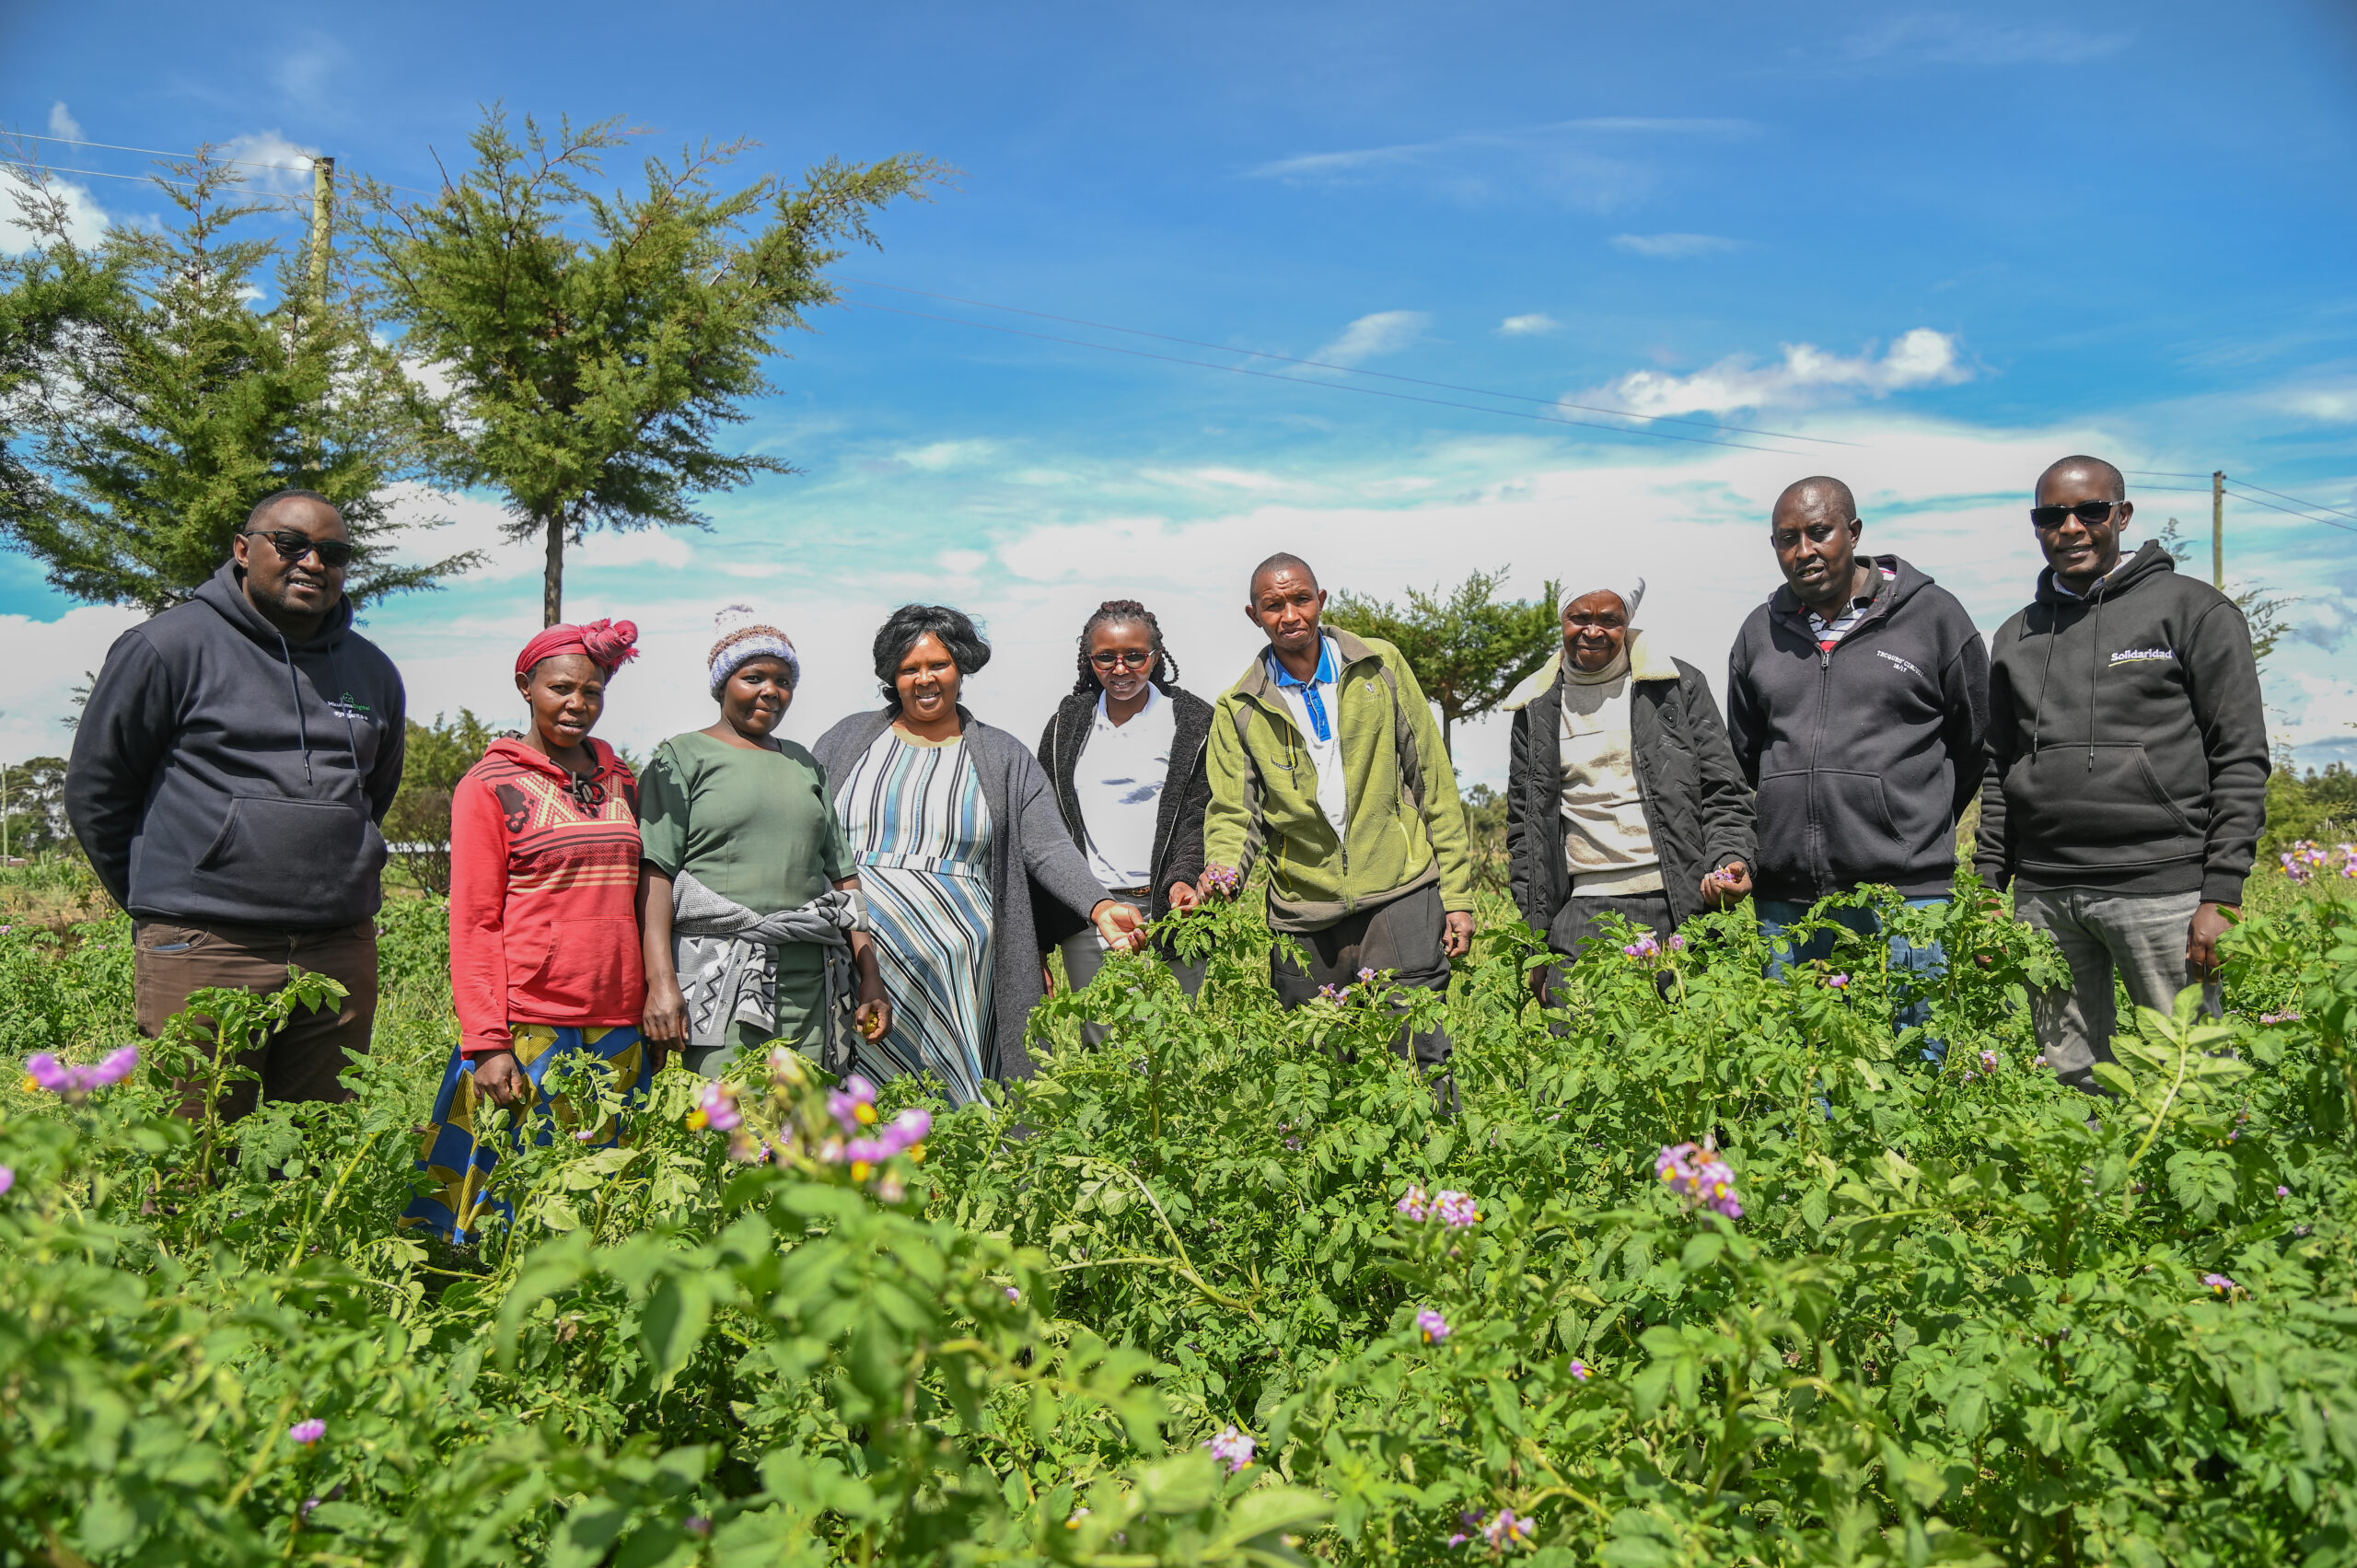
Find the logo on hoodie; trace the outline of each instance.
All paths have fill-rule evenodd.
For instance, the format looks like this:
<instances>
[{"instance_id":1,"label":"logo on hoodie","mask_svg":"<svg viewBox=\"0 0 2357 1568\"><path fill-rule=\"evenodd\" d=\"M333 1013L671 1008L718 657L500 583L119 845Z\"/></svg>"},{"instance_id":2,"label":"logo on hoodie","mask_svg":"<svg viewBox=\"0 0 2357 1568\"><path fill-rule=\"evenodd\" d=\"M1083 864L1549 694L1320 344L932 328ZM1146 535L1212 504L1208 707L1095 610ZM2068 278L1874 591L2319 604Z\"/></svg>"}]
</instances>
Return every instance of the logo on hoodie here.
<instances>
[{"instance_id":1,"label":"logo on hoodie","mask_svg":"<svg viewBox=\"0 0 2357 1568\"><path fill-rule=\"evenodd\" d=\"M2163 648L2129 648L2117 651L2110 657L2109 664L2115 667L2124 664L2141 662L2169 661L2175 658L2172 651Z\"/></svg>"},{"instance_id":2,"label":"logo on hoodie","mask_svg":"<svg viewBox=\"0 0 2357 1568\"><path fill-rule=\"evenodd\" d=\"M1919 667L1909 660L1887 650L1876 649L1877 656L1910 674L1920 676L1922 672Z\"/></svg>"}]
</instances>

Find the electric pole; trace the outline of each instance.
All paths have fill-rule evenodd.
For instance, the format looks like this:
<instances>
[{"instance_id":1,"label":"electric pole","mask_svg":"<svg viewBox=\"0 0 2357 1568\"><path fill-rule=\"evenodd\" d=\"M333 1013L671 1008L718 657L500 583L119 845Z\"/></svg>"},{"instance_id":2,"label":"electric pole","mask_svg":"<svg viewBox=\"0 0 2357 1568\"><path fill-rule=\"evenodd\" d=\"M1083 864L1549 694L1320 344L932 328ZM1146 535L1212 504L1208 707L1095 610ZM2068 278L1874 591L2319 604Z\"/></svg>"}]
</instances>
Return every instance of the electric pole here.
<instances>
[{"instance_id":1,"label":"electric pole","mask_svg":"<svg viewBox=\"0 0 2357 1568\"><path fill-rule=\"evenodd\" d=\"M331 242L335 167L333 157L319 157L312 159L313 184L309 265L311 291L315 308L324 312L327 298L328 263Z\"/></svg>"},{"instance_id":2,"label":"electric pole","mask_svg":"<svg viewBox=\"0 0 2357 1568\"><path fill-rule=\"evenodd\" d=\"M2213 526L2212 530L2213 558L2213 586L2223 591L2223 540L2224 482L2225 476L2223 470L2213 470L2212 479Z\"/></svg>"}]
</instances>

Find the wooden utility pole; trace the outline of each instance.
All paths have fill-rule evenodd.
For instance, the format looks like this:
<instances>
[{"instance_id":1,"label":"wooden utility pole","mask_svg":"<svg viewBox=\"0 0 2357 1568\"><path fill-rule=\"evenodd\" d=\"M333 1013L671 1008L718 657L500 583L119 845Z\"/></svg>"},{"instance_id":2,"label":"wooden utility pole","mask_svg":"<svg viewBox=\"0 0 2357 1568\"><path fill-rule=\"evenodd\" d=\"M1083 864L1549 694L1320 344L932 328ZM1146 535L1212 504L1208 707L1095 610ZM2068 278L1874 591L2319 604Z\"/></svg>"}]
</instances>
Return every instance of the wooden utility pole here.
<instances>
[{"instance_id":1,"label":"wooden utility pole","mask_svg":"<svg viewBox=\"0 0 2357 1568\"><path fill-rule=\"evenodd\" d=\"M324 312L327 298L328 261L331 244L335 161L331 157L319 157L312 159L314 181L310 226L310 284L314 308Z\"/></svg>"},{"instance_id":2,"label":"wooden utility pole","mask_svg":"<svg viewBox=\"0 0 2357 1568\"><path fill-rule=\"evenodd\" d=\"M2213 552L2213 587L2223 590L2223 486L2225 476L2222 470L2213 470L2212 479L2213 523L2212 534Z\"/></svg>"}]
</instances>

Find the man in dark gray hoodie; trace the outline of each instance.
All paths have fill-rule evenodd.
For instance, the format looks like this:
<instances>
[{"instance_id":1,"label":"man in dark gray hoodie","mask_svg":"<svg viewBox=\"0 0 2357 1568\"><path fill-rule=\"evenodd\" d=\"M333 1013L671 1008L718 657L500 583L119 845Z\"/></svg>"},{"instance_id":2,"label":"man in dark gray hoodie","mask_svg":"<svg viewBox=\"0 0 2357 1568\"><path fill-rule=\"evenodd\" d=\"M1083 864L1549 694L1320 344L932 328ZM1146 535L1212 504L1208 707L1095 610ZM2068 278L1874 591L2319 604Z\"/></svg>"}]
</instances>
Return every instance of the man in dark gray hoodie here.
<instances>
[{"instance_id":1,"label":"man in dark gray hoodie","mask_svg":"<svg viewBox=\"0 0 2357 1568\"><path fill-rule=\"evenodd\" d=\"M1956 863L1955 828L1982 778L1987 721L1988 654L1969 615L1953 595L1898 556L1858 553L1863 526L1848 485L1821 475L1795 482L1777 500L1770 539L1786 582L1744 622L1730 655L1727 737L1758 797L1754 878L1760 923L1782 963L1829 958L1832 934L1823 932L1797 950L1778 937L1818 899L1873 884L1892 886L1913 905L1937 904L1950 896ZM1928 983L1945 970L1942 947L1890 937L1890 966L1919 977L1897 1020L1902 1028L1929 1022ZM1875 927L1872 911L1845 910L1833 918L1862 932ZM1924 1055L1939 1061L1945 1046L1925 1040Z\"/></svg>"},{"instance_id":2,"label":"man in dark gray hoodie","mask_svg":"<svg viewBox=\"0 0 2357 1568\"><path fill-rule=\"evenodd\" d=\"M2013 880L2017 916L2054 935L2073 972L2072 987L2033 995L2033 1020L2046 1063L2068 1085L2099 1093L2093 1064L2113 1059L2115 970L2136 1005L2168 1013L2183 987L2202 982L2208 1009L2217 1012L2216 943L2237 907L2263 824L2270 761L2254 652L2243 613L2218 589L2176 573L2173 556L2154 540L2123 561L2120 539L2134 515L2119 469L2097 458L2073 455L2041 475L2029 517L2049 567L2040 575L2034 601L2005 622L1995 638L1991 676L1991 775L1984 790L1975 865L1992 886Z\"/></svg>"},{"instance_id":3,"label":"man in dark gray hoodie","mask_svg":"<svg viewBox=\"0 0 2357 1568\"><path fill-rule=\"evenodd\" d=\"M137 1022L152 1037L196 989L219 986L269 993L284 985L290 964L336 979L348 989L342 1006L308 1011L244 1061L261 1079L230 1085L220 1109L230 1119L252 1109L259 1091L273 1100L343 1100L346 1057L367 1051L377 993L375 926L386 849L378 826L399 786L404 749L404 689L391 659L354 632L343 580L353 552L349 533L336 507L312 491L281 491L259 503L232 543L232 558L189 599L123 634L110 649L78 726L64 793L71 824L105 888L134 918ZM201 1092L189 1086L183 1114L202 1114Z\"/></svg>"}]
</instances>

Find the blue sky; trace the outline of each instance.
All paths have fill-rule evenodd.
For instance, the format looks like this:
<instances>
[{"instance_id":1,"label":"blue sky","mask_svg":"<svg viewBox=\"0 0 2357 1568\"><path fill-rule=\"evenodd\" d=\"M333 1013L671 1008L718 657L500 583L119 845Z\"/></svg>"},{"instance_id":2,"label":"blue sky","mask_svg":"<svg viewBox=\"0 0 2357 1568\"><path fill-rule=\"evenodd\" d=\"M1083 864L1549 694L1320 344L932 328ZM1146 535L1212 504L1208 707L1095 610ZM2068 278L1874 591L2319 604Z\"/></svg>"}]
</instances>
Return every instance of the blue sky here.
<instances>
[{"instance_id":1,"label":"blue sky","mask_svg":"<svg viewBox=\"0 0 2357 1568\"><path fill-rule=\"evenodd\" d=\"M635 747L710 717L694 671L713 608L737 598L776 610L812 672L791 724L807 736L872 694L865 646L883 610L907 598L950 598L984 615L1000 655L970 690L978 713L1031 736L1071 676L1071 633L1097 598L1132 593L1155 606L1197 690L1225 686L1253 645L1238 607L1249 563L1278 547L1309 555L1329 583L1387 595L1507 563L1525 592L1548 576L1648 576L1647 627L1714 672L1739 617L1774 586L1766 508L1789 479L1830 470L1858 489L1872 547L1902 552L1955 589L1989 631L2026 597L2037 564L2022 507L2039 467L2080 447L2154 473L2229 474L2357 519L2357 24L2346 5L1971 6L248 6L233 9L18 2L0 8L0 121L29 134L159 149L222 142L268 162L320 151L401 185L429 186L489 101L545 117L626 115L668 151L686 139L755 137L748 175L913 150L960 171L934 201L885 215L882 250L843 262L853 301L795 337L742 439L804 470L710 500L712 532L601 538L576 558L567 610L641 621L650 655L618 684L609 728ZM2357 619L2357 533L2230 501L2229 578L2293 595L2294 632L2266 669L2272 730L2310 763L2357 754L2347 638ZM508 715L507 659L539 620L535 552L501 546L492 567L443 591L377 606L366 625L403 663L417 707ZM69 605L22 558L0 553L0 660L24 674L0 698L0 755L57 749L68 691L133 613ZM99 214L134 223L158 208L137 155L41 142ZM1782 433L1715 447L1514 416L1596 420L1551 399ZM2204 482L2138 475L2139 527L2178 517L2208 549ZM1300 377L1295 385L899 314L881 306ZM888 291L892 285L1223 345L1210 351ZM494 540L493 499L458 497L435 550ZM1480 397L1243 355L1248 349L1514 394ZM1503 774L1504 726L1482 724L1459 742L1468 780ZM1482 405L1473 411L1344 391L1350 386Z\"/></svg>"}]
</instances>

